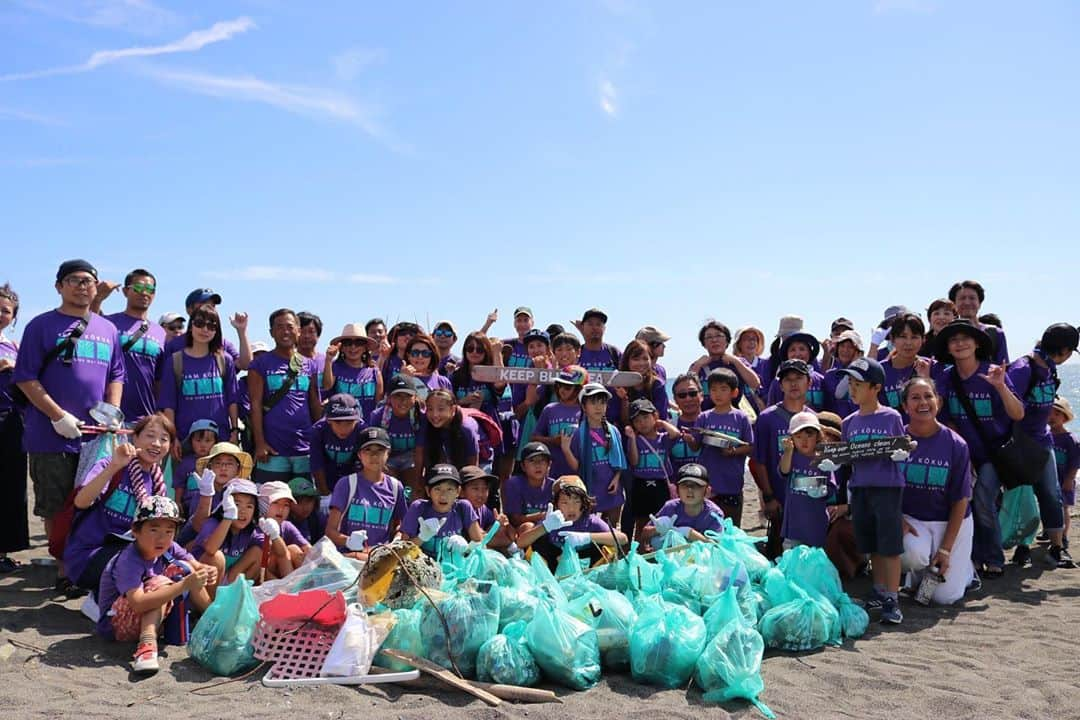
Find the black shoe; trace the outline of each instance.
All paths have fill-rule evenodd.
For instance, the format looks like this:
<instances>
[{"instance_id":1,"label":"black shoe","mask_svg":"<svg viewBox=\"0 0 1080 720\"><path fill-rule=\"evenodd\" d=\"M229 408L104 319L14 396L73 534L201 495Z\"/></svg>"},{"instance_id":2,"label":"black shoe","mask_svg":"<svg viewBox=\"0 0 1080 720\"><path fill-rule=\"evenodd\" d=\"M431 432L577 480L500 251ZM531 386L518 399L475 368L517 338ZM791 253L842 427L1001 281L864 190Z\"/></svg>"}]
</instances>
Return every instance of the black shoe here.
<instances>
[{"instance_id":1,"label":"black shoe","mask_svg":"<svg viewBox=\"0 0 1080 720\"><path fill-rule=\"evenodd\" d=\"M1022 568L1028 568L1032 565L1030 548L1025 545L1018 545L1015 549L1012 559L1012 563Z\"/></svg>"},{"instance_id":2,"label":"black shoe","mask_svg":"<svg viewBox=\"0 0 1080 720\"><path fill-rule=\"evenodd\" d=\"M1036 544L1042 546L1046 546L1050 544L1050 540L1049 535L1045 532L1040 532L1035 539Z\"/></svg>"},{"instance_id":3,"label":"black shoe","mask_svg":"<svg viewBox=\"0 0 1080 720\"><path fill-rule=\"evenodd\" d=\"M1052 563L1059 569L1071 569L1077 567L1067 549L1060 546L1049 546L1048 553Z\"/></svg>"},{"instance_id":4,"label":"black shoe","mask_svg":"<svg viewBox=\"0 0 1080 720\"><path fill-rule=\"evenodd\" d=\"M56 592L63 595L68 599L76 599L87 594L88 591L72 583L71 580L65 577L58 577L55 587Z\"/></svg>"}]
</instances>

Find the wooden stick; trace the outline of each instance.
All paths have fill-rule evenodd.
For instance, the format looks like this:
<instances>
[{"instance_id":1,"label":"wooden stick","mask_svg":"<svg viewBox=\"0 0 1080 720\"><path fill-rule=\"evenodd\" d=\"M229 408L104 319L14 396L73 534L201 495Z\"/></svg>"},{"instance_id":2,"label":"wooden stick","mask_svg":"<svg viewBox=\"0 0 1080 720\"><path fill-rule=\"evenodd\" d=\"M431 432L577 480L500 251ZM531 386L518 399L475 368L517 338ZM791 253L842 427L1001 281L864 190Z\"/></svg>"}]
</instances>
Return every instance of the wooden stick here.
<instances>
[{"instance_id":1,"label":"wooden stick","mask_svg":"<svg viewBox=\"0 0 1080 720\"><path fill-rule=\"evenodd\" d=\"M501 705L502 701L495 695L452 673L441 666L408 652L395 649L382 648L381 652L394 659L411 665L417 669L440 680L453 688L467 693L494 707Z\"/></svg>"},{"instance_id":2,"label":"wooden stick","mask_svg":"<svg viewBox=\"0 0 1080 720\"><path fill-rule=\"evenodd\" d=\"M473 685L492 694L503 700L522 703L562 703L562 701L553 691L513 685L495 684L472 681ZM430 687L435 679L422 677L416 680L400 681L394 684L404 685L412 687ZM395 672L391 670L373 665L368 672L373 675L384 674Z\"/></svg>"}]
</instances>

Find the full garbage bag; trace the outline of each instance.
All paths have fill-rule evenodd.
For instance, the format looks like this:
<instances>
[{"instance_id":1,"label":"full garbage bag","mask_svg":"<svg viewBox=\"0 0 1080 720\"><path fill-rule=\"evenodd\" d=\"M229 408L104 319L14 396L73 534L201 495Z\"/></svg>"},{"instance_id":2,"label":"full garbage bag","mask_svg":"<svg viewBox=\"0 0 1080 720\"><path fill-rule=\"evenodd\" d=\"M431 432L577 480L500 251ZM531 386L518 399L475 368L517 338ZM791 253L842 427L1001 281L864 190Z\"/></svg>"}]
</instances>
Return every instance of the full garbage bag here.
<instances>
[{"instance_id":1,"label":"full garbage bag","mask_svg":"<svg viewBox=\"0 0 1080 720\"><path fill-rule=\"evenodd\" d=\"M423 656L452 671L455 666L466 677L475 677L477 656L481 646L498 632L500 609L500 597L497 587L490 583L467 580L433 604L428 602L418 603L421 608L420 633L423 646Z\"/></svg>"},{"instance_id":2,"label":"full garbage bag","mask_svg":"<svg viewBox=\"0 0 1080 720\"><path fill-rule=\"evenodd\" d=\"M1003 548L1008 549L1018 545L1030 545L1040 524L1039 506L1032 486L1023 485L1005 491L1002 498L999 516Z\"/></svg>"},{"instance_id":3,"label":"full garbage bag","mask_svg":"<svg viewBox=\"0 0 1080 720\"><path fill-rule=\"evenodd\" d=\"M684 686L689 679L698 658L704 649L707 641L707 633L704 620L686 607L669 602L657 597L647 597L638 605L638 619L630 630L630 651L631 669L634 679L641 682L671 688Z\"/></svg>"},{"instance_id":4,"label":"full garbage bag","mask_svg":"<svg viewBox=\"0 0 1080 720\"><path fill-rule=\"evenodd\" d=\"M758 628L765 642L766 647L794 651L803 651L819 648L827 644L840 644L841 631L839 614L833 605L820 596L809 594L799 588L795 588L798 598L773 607L761 618Z\"/></svg>"},{"instance_id":5,"label":"full garbage bag","mask_svg":"<svg viewBox=\"0 0 1080 720\"><path fill-rule=\"evenodd\" d=\"M477 661L477 679L481 681L523 686L534 686L540 682L540 670L527 646L524 635L527 627L524 622L518 621L508 625L502 633L497 634L484 643L479 650Z\"/></svg>"},{"instance_id":6,"label":"full garbage bag","mask_svg":"<svg viewBox=\"0 0 1080 720\"><path fill-rule=\"evenodd\" d=\"M575 690L584 690L596 685L601 675L599 646L597 632L587 624L573 617L567 610L548 601L539 603L534 617L527 627L526 638L529 649L545 676L558 683Z\"/></svg>"},{"instance_id":7,"label":"full garbage bag","mask_svg":"<svg viewBox=\"0 0 1080 720\"><path fill-rule=\"evenodd\" d=\"M231 676L252 668L257 664L252 640L256 624L259 619L258 605L252 592L252 581L242 577L218 589L214 600L200 619L191 634L188 645L190 654L197 662L218 675Z\"/></svg>"}]
</instances>

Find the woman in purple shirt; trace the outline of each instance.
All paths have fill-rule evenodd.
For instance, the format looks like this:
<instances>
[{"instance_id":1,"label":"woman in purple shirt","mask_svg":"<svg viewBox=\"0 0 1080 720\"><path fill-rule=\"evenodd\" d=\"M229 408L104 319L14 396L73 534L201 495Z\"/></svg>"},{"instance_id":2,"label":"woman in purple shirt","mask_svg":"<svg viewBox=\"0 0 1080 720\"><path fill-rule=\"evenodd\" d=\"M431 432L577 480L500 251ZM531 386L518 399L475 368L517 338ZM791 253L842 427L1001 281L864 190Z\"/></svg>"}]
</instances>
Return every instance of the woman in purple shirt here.
<instances>
[{"instance_id":1,"label":"woman in purple shirt","mask_svg":"<svg viewBox=\"0 0 1080 720\"><path fill-rule=\"evenodd\" d=\"M390 353L380 351L378 362L383 378L384 385L388 385L390 378L399 373L408 362L407 349L413 338L422 332L417 323L399 322L391 328L387 337L387 341L391 349Z\"/></svg>"},{"instance_id":2,"label":"woman in purple shirt","mask_svg":"<svg viewBox=\"0 0 1080 720\"><path fill-rule=\"evenodd\" d=\"M934 568L944 578L931 597L934 603L952 604L961 598L974 577L974 566L971 559L974 526L969 503L972 492L972 471L967 443L957 433L938 422L939 399L932 380L916 376L905 383L899 393L903 411L910 419L904 430L918 443L900 467L906 481L903 495L904 551L901 557L901 568L907 572L907 586L917 588L927 569Z\"/></svg>"},{"instance_id":3,"label":"woman in purple shirt","mask_svg":"<svg viewBox=\"0 0 1080 720\"><path fill-rule=\"evenodd\" d=\"M441 357L440 353L433 339L425 334L419 334L410 340L407 347L406 364L402 369L402 374L416 378L424 384L430 390L444 389L453 392L453 387L449 379L441 374L438 369Z\"/></svg>"}]
</instances>

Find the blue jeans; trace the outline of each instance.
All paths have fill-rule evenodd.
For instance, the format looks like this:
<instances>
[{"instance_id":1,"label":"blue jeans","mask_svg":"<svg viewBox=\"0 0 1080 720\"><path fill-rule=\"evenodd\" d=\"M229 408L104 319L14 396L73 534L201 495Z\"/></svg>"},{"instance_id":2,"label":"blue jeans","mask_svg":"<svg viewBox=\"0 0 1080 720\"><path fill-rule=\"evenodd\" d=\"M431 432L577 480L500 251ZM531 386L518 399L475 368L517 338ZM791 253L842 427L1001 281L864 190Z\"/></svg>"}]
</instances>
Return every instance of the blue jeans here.
<instances>
[{"instance_id":1,"label":"blue jeans","mask_svg":"<svg viewBox=\"0 0 1080 720\"><path fill-rule=\"evenodd\" d=\"M1004 555L997 503L1001 488L1000 481L991 462L987 461L977 467L977 476L973 491L972 502L975 527L974 531L972 559L977 567L984 564L999 567L1004 566Z\"/></svg>"},{"instance_id":2,"label":"blue jeans","mask_svg":"<svg viewBox=\"0 0 1080 720\"><path fill-rule=\"evenodd\" d=\"M1033 489L1039 504L1040 516L1044 532L1051 532L1064 530L1064 519L1062 498L1060 485L1058 479L1056 463L1052 448L1047 448L1047 455L1043 471L1038 482L1034 485Z\"/></svg>"}]
</instances>

